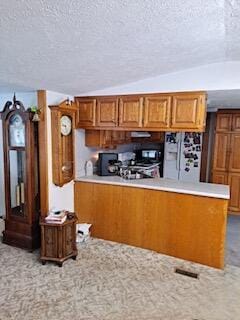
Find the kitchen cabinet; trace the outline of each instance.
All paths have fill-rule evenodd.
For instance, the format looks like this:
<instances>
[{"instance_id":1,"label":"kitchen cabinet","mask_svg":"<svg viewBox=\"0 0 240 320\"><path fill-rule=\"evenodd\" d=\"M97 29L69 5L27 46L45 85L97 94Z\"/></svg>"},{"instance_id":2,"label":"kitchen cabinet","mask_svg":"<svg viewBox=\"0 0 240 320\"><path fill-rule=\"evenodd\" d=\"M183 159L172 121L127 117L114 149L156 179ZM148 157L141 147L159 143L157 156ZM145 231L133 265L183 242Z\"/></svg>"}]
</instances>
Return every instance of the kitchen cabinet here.
<instances>
[{"instance_id":1,"label":"kitchen cabinet","mask_svg":"<svg viewBox=\"0 0 240 320\"><path fill-rule=\"evenodd\" d=\"M240 174L234 173L229 173L229 179L228 183L230 186L230 193L229 210L232 212L239 212L240 204Z\"/></svg>"},{"instance_id":2,"label":"kitchen cabinet","mask_svg":"<svg viewBox=\"0 0 240 320\"><path fill-rule=\"evenodd\" d=\"M215 140L215 148L213 162L213 166L214 170L223 171L229 170L228 169L229 158L229 154L230 136L226 133L216 133Z\"/></svg>"},{"instance_id":3,"label":"kitchen cabinet","mask_svg":"<svg viewBox=\"0 0 240 320\"><path fill-rule=\"evenodd\" d=\"M99 127L116 127L118 123L118 99L114 97L113 98L109 97L104 97L106 98L99 98L97 99L96 120L96 126Z\"/></svg>"},{"instance_id":4,"label":"kitchen cabinet","mask_svg":"<svg viewBox=\"0 0 240 320\"><path fill-rule=\"evenodd\" d=\"M77 127L79 128L94 127L96 123L96 99L86 98L75 98L78 109L78 116Z\"/></svg>"},{"instance_id":5,"label":"kitchen cabinet","mask_svg":"<svg viewBox=\"0 0 240 320\"><path fill-rule=\"evenodd\" d=\"M232 114L218 114L217 118L216 127L216 131L219 132L226 132L231 131L232 121Z\"/></svg>"},{"instance_id":6,"label":"kitchen cabinet","mask_svg":"<svg viewBox=\"0 0 240 320\"><path fill-rule=\"evenodd\" d=\"M236 113L233 112L236 110L232 110L234 111L230 113L219 113L217 117L216 130L218 132L240 132L240 114Z\"/></svg>"},{"instance_id":7,"label":"kitchen cabinet","mask_svg":"<svg viewBox=\"0 0 240 320\"><path fill-rule=\"evenodd\" d=\"M113 149L117 147L117 145L131 143L143 143L150 142L148 143L154 142L163 143L164 141L164 132L150 132L151 137L145 137L135 138L131 137L131 132L127 131L111 130L95 130L87 129L85 132L85 145L88 147L98 147L107 149L109 148Z\"/></svg>"},{"instance_id":8,"label":"kitchen cabinet","mask_svg":"<svg viewBox=\"0 0 240 320\"><path fill-rule=\"evenodd\" d=\"M205 95L197 94L186 94L180 95L173 95L172 112L171 129L185 129L192 130L201 128L205 126L205 113L206 115L205 106Z\"/></svg>"},{"instance_id":9,"label":"kitchen cabinet","mask_svg":"<svg viewBox=\"0 0 240 320\"><path fill-rule=\"evenodd\" d=\"M131 132L124 131L104 130L91 130L87 129L85 132L85 145L89 147L95 147L106 148L104 149L110 148L114 149L117 145L122 144L131 143Z\"/></svg>"},{"instance_id":10,"label":"kitchen cabinet","mask_svg":"<svg viewBox=\"0 0 240 320\"><path fill-rule=\"evenodd\" d=\"M131 143L131 132L123 131L114 131L113 129L112 134L112 143L115 145L122 144Z\"/></svg>"},{"instance_id":11,"label":"kitchen cabinet","mask_svg":"<svg viewBox=\"0 0 240 320\"><path fill-rule=\"evenodd\" d=\"M143 112L143 98L141 97L133 97L129 96L127 97L123 97L119 99L119 127L124 128L141 128L142 126Z\"/></svg>"},{"instance_id":12,"label":"kitchen cabinet","mask_svg":"<svg viewBox=\"0 0 240 320\"><path fill-rule=\"evenodd\" d=\"M230 193L229 210L237 214L240 214L240 110L225 110L217 113L216 129L214 149L213 163L212 178L212 182L217 183L230 185Z\"/></svg>"},{"instance_id":13,"label":"kitchen cabinet","mask_svg":"<svg viewBox=\"0 0 240 320\"><path fill-rule=\"evenodd\" d=\"M144 119L143 124L144 128L166 128L166 129L170 127L170 123L171 103L171 96L164 96L158 95L160 96L150 97L146 97L144 101Z\"/></svg>"},{"instance_id":14,"label":"kitchen cabinet","mask_svg":"<svg viewBox=\"0 0 240 320\"><path fill-rule=\"evenodd\" d=\"M220 171L215 171L213 172L213 176L212 178L214 182L214 183L219 184L223 184L227 185L228 183L228 174L224 172Z\"/></svg>"},{"instance_id":15,"label":"kitchen cabinet","mask_svg":"<svg viewBox=\"0 0 240 320\"><path fill-rule=\"evenodd\" d=\"M151 131L194 131L199 132L204 131L205 125L206 108L205 97L205 93L201 92L196 92L192 93L182 93L174 94L170 93L164 94L145 94L122 96L110 96L86 98L82 97L75 97L79 110L78 122L77 127L82 128L108 129L132 131L135 130L142 131L146 130ZM240 121L235 126L240 126Z\"/></svg>"},{"instance_id":16,"label":"kitchen cabinet","mask_svg":"<svg viewBox=\"0 0 240 320\"><path fill-rule=\"evenodd\" d=\"M229 135L231 136L230 137L231 143L230 141L229 156L229 166L228 170L232 172L236 172L240 173L240 133L233 133Z\"/></svg>"},{"instance_id":17,"label":"kitchen cabinet","mask_svg":"<svg viewBox=\"0 0 240 320\"><path fill-rule=\"evenodd\" d=\"M156 251L165 254L219 268L224 268L224 248L228 199L213 198L188 194L184 194L168 191L152 190L133 186L129 187L122 185L111 185L102 183L86 182L75 182L74 189L74 203L75 211L78 217L79 223L88 222L92 224L91 232L94 237L140 247ZM90 197L95 201L90 201Z\"/></svg>"},{"instance_id":18,"label":"kitchen cabinet","mask_svg":"<svg viewBox=\"0 0 240 320\"><path fill-rule=\"evenodd\" d=\"M91 147L110 148L115 148L116 146L117 145L113 143L112 136L112 131L110 130L86 130L85 133L85 144L87 147Z\"/></svg>"},{"instance_id":19,"label":"kitchen cabinet","mask_svg":"<svg viewBox=\"0 0 240 320\"><path fill-rule=\"evenodd\" d=\"M237 132L237 131L240 132L240 114L235 114L232 118L232 131Z\"/></svg>"}]
</instances>

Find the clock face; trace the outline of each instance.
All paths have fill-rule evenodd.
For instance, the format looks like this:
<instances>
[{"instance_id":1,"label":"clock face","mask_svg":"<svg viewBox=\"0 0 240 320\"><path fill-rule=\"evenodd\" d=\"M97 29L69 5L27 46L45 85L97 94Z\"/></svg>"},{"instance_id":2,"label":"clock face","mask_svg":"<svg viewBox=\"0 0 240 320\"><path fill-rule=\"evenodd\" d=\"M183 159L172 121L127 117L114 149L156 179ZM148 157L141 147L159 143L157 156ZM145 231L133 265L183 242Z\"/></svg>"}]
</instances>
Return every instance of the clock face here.
<instances>
[{"instance_id":1,"label":"clock face","mask_svg":"<svg viewBox=\"0 0 240 320\"><path fill-rule=\"evenodd\" d=\"M24 147L25 145L25 126L22 119L20 115L16 114L12 116L11 115L9 129L10 142L10 146L13 147Z\"/></svg>"},{"instance_id":2,"label":"clock face","mask_svg":"<svg viewBox=\"0 0 240 320\"><path fill-rule=\"evenodd\" d=\"M72 127L72 121L70 117L68 116L62 116L60 121L61 127L61 134L65 136L69 135L71 133Z\"/></svg>"}]
</instances>

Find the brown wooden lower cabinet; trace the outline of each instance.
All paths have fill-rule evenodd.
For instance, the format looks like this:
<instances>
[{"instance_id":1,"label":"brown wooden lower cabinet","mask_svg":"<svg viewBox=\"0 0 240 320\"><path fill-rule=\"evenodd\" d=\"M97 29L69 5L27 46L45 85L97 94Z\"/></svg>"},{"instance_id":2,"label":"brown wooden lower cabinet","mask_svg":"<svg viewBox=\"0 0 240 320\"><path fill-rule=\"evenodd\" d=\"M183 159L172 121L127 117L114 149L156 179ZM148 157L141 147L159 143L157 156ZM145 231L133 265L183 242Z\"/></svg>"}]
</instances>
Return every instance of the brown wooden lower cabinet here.
<instances>
[{"instance_id":1,"label":"brown wooden lower cabinet","mask_svg":"<svg viewBox=\"0 0 240 320\"><path fill-rule=\"evenodd\" d=\"M127 244L153 250L165 254L218 268L224 268L224 249L228 200L170 192L131 187L125 187L113 185L82 182L76 182L74 195L75 209L79 222L86 222L92 224L91 233L95 237Z\"/></svg>"},{"instance_id":2,"label":"brown wooden lower cabinet","mask_svg":"<svg viewBox=\"0 0 240 320\"><path fill-rule=\"evenodd\" d=\"M213 183L219 184L223 184L227 185L228 183L228 174L226 172L218 171L214 171L212 175L212 179Z\"/></svg>"},{"instance_id":3,"label":"brown wooden lower cabinet","mask_svg":"<svg viewBox=\"0 0 240 320\"><path fill-rule=\"evenodd\" d=\"M239 214L240 214L240 173L227 172L219 171L213 171L212 176L212 182L218 184L230 185L230 193L229 208L228 208L230 213Z\"/></svg>"},{"instance_id":4,"label":"brown wooden lower cabinet","mask_svg":"<svg viewBox=\"0 0 240 320\"><path fill-rule=\"evenodd\" d=\"M76 219L72 219L68 220L62 224L58 224L46 223L44 219L40 220L41 230L41 258L42 264L45 264L47 260L57 262L61 266L64 261L70 258L76 259L77 255L76 238Z\"/></svg>"},{"instance_id":5,"label":"brown wooden lower cabinet","mask_svg":"<svg viewBox=\"0 0 240 320\"><path fill-rule=\"evenodd\" d=\"M230 193L229 210L233 212L239 212L240 210L240 174L238 173L229 173L229 177Z\"/></svg>"}]
</instances>

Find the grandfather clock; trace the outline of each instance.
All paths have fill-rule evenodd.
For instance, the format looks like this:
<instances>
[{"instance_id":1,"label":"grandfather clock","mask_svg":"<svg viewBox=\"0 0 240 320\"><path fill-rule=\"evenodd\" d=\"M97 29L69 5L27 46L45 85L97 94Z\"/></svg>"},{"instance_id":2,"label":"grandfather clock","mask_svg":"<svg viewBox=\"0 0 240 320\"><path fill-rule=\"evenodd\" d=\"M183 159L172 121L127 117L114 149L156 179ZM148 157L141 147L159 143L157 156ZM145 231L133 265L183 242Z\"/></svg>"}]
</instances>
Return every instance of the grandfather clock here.
<instances>
[{"instance_id":1,"label":"grandfather clock","mask_svg":"<svg viewBox=\"0 0 240 320\"><path fill-rule=\"evenodd\" d=\"M1 115L3 130L4 163L5 181L5 197L6 207L5 230L3 233L3 242L7 244L31 250L40 247L39 210L40 212L39 189L38 152L38 132L37 123L32 121L32 113L26 110L21 102L16 100L15 94L12 101L6 103Z\"/></svg>"}]
</instances>

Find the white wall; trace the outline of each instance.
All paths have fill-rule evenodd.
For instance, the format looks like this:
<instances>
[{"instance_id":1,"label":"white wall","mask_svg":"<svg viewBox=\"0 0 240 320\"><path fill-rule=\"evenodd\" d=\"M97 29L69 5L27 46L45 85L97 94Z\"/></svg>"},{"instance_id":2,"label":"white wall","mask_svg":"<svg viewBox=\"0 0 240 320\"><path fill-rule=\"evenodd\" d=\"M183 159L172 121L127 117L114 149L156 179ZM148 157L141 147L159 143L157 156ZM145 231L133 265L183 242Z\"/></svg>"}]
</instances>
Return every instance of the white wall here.
<instances>
[{"instance_id":1,"label":"white wall","mask_svg":"<svg viewBox=\"0 0 240 320\"><path fill-rule=\"evenodd\" d=\"M169 92L191 91L204 90L208 91L213 90L225 90L240 89L240 62L225 62L223 63L217 63L194 68L150 78L118 86L95 91L88 92L80 95L82 96L124 94L139 93Z\"/></svg>"},{"instance_id":2,"label":"white wall","mask_svg":"<svg viewBox=\"0 0 240 320\"><path fill-rule=\"evenodd\" d=\"M99 148L90 148L85 146L85 130L81 129L77 129L76 132L75 141L76 139L75 148L75 173L76 177L84 176L85 174L85 164L87 160L91 160L95 166L98 157L98 153L101 152L110 152L117 153L122 152L133 151L137 144L128 144L120 145L115 149L107 149L107 150Z\"/></svg>"},{"instance_id":3,"label":"white wall","mask_svg":"<svg viewBox=\"0 0 240 320\"><path fill-rule=\"evenodd\" d=\"M77 129L76 131L75 129L75 173L76 177L84 176L85 174L85 165L86 161L90 159L94 161L96 156L97 150L98 149L93 148L89 148L85 146L85 130L81 129Z\"/></svg>"},{"instance_id":4,"label":"white wall","mask_svg":"<svg viewBox=\"0 0 240 320\"><path fill-rule=\"evenodd\" d=\"M73 181L67 184L62 187L59 187L53 184L52 179L52 146L51 123L51 116L50 107L47 110L47 120L48 142L47 140L48 148L48 170L49 188L48 193L49 191L49 209L58 209L60 210L65 209L70 211L74 211L74 200L73 202L74 192L73 185L74 185ZM47 105L57 105L68 98L72 101L74 97L68 95L50 91L47 91L46 95L47 97Z\"/></svg>"},{"instance_id":5,"label":"white wall","mask_svg":"<svg viewBox=\"0 0 240 320\"><path fill-rule=\"evenodd\" d=\"M5 214L5 203L4 182L4 172L3 155L3 151L2 130L2 122L0 119L0 216ZM37 93L35 92L17 92L16 94L16 98L21 101L26 109L32 106L37 105ZM10 100L11 102L13 97L13 92L10 93L1 93L0 96L0 111L2 111L6 102Z\"/></svg>"}]
</instances>

